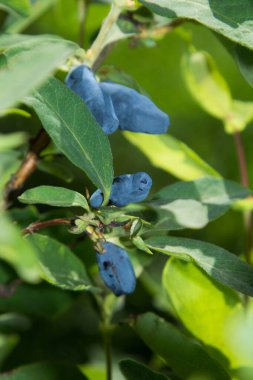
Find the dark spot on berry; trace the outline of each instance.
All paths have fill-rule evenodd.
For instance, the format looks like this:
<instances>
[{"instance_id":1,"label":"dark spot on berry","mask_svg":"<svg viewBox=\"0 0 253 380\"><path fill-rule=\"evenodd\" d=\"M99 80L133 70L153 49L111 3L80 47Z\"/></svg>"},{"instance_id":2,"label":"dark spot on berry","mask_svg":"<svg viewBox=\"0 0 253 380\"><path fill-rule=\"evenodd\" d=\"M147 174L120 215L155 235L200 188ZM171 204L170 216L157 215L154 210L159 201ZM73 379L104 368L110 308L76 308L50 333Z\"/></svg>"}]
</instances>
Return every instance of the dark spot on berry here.
<instances>
[{"instance_id":1,"label":"dark spot on berry","mask_svg":"<svg viewBox=\"0 0 253 380\"><path fill-rule=\"evenodd\" d=\"M107 261L103 262L104 271L105 270L107 270L111 265L112 264L108 261Z\"/></svg>"},{"instance_id":2,"label":"dark spot on berry","mask_svg":"<svg viewBox=\"0 0 253 380\"><path fill-rule=\"evenodd\" d=\"M147 184L147 178L146 180L145 178L140 181L140 182L144 184Z\"/></svg>"},{"instance_id":3,"label":"dark spot on berry","mask_svg":"<svg viewBox=\"0 0 253 380\"><path fill-rule=\"evenodd\" d=\"M113 183L118 183L122 182L122 178L118 177L115 177L113 181Z\"/></svg>"}]
</instances>

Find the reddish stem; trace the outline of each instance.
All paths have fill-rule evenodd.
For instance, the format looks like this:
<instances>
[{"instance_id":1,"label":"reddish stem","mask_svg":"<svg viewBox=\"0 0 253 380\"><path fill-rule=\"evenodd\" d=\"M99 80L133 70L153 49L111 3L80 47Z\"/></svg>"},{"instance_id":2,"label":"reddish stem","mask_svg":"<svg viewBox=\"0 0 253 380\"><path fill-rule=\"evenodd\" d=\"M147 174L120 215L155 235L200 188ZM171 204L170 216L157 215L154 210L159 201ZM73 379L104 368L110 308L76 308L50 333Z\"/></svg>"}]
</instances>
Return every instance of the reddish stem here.
<instances>
[{"instance_id":1,"label":"reddish stem","mask_svg":"<svg viewBox=\"0 0 253 380\"><path fill-rule=\"evenodd\" d=\"M247 166L246 158L243 144L240 133L235 131L234 136L236 149L239 165L241 180L242 185L246 187L249 187L249 180ZM246 235L245 252L245 256L246 260L250 265L251 261L252 239L252 229L253 225L252 220L252 214L249 210L244 213L244 222Z\"/></svg>"},{"instance_id":2,"label":"reddish stem","mask_svg":"<svg viewBox=\"0 0 253 380\"><path fill-rule=\"evenodd\" d=\"M53 226L58 225L72 225L73 218L58 218L50 220L46 221L38 221L31 224L23 230L23 234L31 234L36 232L42 229Z\"/></svg>"}]
</instances>

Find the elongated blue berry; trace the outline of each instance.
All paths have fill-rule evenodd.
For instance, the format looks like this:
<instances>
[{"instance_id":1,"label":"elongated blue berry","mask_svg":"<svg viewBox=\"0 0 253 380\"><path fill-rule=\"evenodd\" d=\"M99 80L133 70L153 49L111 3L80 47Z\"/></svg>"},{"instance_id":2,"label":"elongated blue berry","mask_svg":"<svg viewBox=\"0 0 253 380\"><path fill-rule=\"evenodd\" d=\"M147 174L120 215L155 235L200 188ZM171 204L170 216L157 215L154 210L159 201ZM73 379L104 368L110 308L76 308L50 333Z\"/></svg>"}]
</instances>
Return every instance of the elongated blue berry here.
<instances>
[{"instance_id":1,"label":"elongated blue berry","mask_svg":"<svg viewBox=\"0 0 253 380\"><path fill-rule=\"evenodd\" d=\"M81 97L84 102L88 107L92 113L98 123L106 134L110 134L114 132L119 126L119 122L114 110L111 98L107 93L102 90L97 82L93 72L90 68L84 65L80 65L72 69L69 73L65 80L66 85L74 92Z\"/></svg>"},{"instance_id":2,"label":"elongated blue berry","mask_svg":"<svg viewBox=\"0 0 253 380\"><path fill-rule=\"evenodd\" d=\"M105 250L106 251L103 253L96 252L96 256L100 275L104 282L106 286L112 290L115 295L119 296L124 294L128 294L132 293L135 289L136 283L136 279L133 267L126 251L120 247L110 242L102 243L102 245Z\"/></svg>"},{"instance_id":3,"label":"elongated blue berry","mask_svg":"<svg viewBox=\"0 0 253 380\"><path fill-rule=\"evenodd\" d=\"M134 174L127 174L115 177L112 185L111 193L109 199L109 204L121 207L125 206L130 203L139 202L144 200L147 196L149 192L152 185L152 179L147 173L143 172L139 172ZM102 191L98 188L92 195L90 199L90 205L95 208L99 208L103 202L103 195Z\"/></svg>"},{"instance_id":4,"label":"elongated blue berry","mask_svg":"<svg viewBox=\"0 0 253 380\"><path fill-rule=\"evenodd\" d=\"M119 128L122 130L126 130L136 132L154 134L159 134L166 133L169 125L169 119L168 115L159 109L148 97L141 94L134 90L123 85L111 82L101 82L100 87L103 91L108 93L112 100L116 115L119 121Z\"/></svg>"}]
</instances>

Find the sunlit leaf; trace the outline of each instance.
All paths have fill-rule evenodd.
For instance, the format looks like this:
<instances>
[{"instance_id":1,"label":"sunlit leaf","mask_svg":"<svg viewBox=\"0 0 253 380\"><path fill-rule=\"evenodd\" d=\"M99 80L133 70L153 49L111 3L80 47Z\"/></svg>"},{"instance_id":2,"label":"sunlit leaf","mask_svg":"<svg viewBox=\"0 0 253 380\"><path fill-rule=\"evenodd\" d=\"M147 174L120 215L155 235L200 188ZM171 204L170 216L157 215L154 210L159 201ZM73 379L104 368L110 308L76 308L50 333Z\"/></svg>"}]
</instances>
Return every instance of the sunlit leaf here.
<instances>
[{"instance_id":1,"label":"sunlit leaf","mask_svg":"<svg viewBox=\"0 0 253 380\"><path fill-rule=\"evenodd\" d=\"M215 348L228 357L233 364L236 357L229 346L226 341L226 325L230 317L242 309L242 303L237 293L213 280L193 264L181 261L177 259L173 259L168 261L164 269L163 276L163 284L169 295L176 312L176 313L187 329L197 338L210 347Z\"/></svg>"},{"instance_id":2,"label":"sunlit leaf","mask_svg":"<svg viewBox=\"0 0 253 380\"><path fill-rule=\"evenodd\" d=\"M224 124L225 131L228 133L240 132L253 120L253 102L241 101L232 99L230 90L225 80L219 72L213 59L207 52L201 51L194 51L185 54L182 66L184 77L191 94L203 109L211 115L220 119Z\"/></svg>"},{"instance_id":3,"label":"sunlit leaf","mask_svg":"<svg viewBox=\"0 0 253 380\"><path fill-rule=\"evenodd\" d=\"M153 165L170 173L176 177L183 180L191 180L210 175L218 177L220 176L215 170L199 157L196 153L183 143L170 135L160 135L136 134L128 132L124 132L124 136L134 145L146 155Z\"/></svg>"},{"instance_id":4,"label":"sunlit leaf","mask_svg":"<svg viewBox=\"0 0 253 380\"><path fill-rule=\"evenodd\" d=\"M236 100L233 100L231 103L229 112L228 116L224 121L224 126L227 133L231 133L243 131L247 125L248 124L253 120L253 102L249 102Z\"/></svg>"},{"instance_id":5,"label":"sunlit leaf","mask_svg":"<svg viewBox=\"0 0 253 380\"><path fill-rule=\"evenodd\" d=\"M232 40L253 50L253 42L252 38L253 34L252 27L252 19L249 15L253 14L253 4L251 0L232 1L226 0L219 1L211 0L200 0L196 1L182 0L140 0L141 3L156 13L168 17L178 17L193 20L198 22Z\"/></svg>"},{"instance_id":6,"label":"sunlit leaf","mask_svg":"<svg viewBox=\"0 0 253 380\"><path fill-rule=\"evenodd\" d=\"M231 97L230 90L225 80L219 72L212 57L207 52L201 51L195 51L184 54L182 64L182 69L185 80L191 94L202 107L209 113L216 117L222 119L226 118L230 110Z\"/></svg>"},{"instance_id":7,"label":"sunlit leaf","mask_svg":"<svg viewBox=\"0 0 253 380\"><path fill-rule=\"evenodd\" d=\"M165 187L155 194L148 204L158 215L155 225L155 229L167 229L169 230L185 228L202 228L209 222L221 216L238 200L246 198L251 195L251 192L237 183L219 178L213 177L204 177L193 181L179 182Z\"/></svg>"},{"instance_id":8,"label":"sunlit leaf","mask_svg":"<svg viewBox=\"0 0 253 380\"><path fill-rule=\"evenodd\" d=\"M157 236L159 237L150 238L144 241L150 249L156 251L169 255L175 256L180 259L188 261L192 261L209 275L223 284L240 292L249 295L253 296L253 267L249 265L234 255L222 248L209 243L186 238L166 236Z\"/></svg>"}]
</instances>

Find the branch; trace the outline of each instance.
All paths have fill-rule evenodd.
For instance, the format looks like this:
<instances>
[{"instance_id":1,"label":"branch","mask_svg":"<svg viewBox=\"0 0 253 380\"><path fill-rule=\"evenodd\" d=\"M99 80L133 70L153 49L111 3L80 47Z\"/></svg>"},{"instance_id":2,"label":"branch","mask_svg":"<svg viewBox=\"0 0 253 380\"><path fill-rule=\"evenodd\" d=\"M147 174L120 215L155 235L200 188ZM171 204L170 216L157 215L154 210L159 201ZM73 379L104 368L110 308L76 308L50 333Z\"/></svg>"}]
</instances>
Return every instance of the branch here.
<instances>
[{"instance_id":1,"label":"branch","mask_svg":"<svg viewBox=\"0 0 253 380\"><path fill-rule=\"evenodd\" d=\"M53 226L58 225L67 225L71 226L74 219L75 218L57 218L55 219L54 219L46 221L38 221L34 222L24 229L23 230L23 234L31 234L36 232L42 229Z\"/></svg>"},{"instance_id":2,"label":"branch","mask_svg":"<svg viewBox=\"0 0 253 380\"><path fill-rule=\"evenodd\" d=\"M14 174L6 185L5 189L4 198L6 207L8 207L11 196L22 188L25 182L31 175L36 169L38 160L39 160L39 156L42 150L47 147L50 142L50 138L46 132L42 129L31 143L30 145L30 149L26 155L25 159L24 159L16 173Z\"/></svg>"},{"instance_id":3,"label":"branch","mask_svg":"<svg viewBox=\"0 0 253 380\"><path fill-rule=\"evenodd\" d=\"M249 181L247 167L246 159L243 145L240 133L235 131L234 136L236 147L237 155L239 163L241 179L242 186L249 187Z\"/></svg>"},{"instance_id":4,"label":"branch","mask_svg":"<svg viewBox=\"0 0 253 380\"><path fill-rule=\"evenodd\" d=\"M137 40L141 39L164 36L166 34L171 32L176 28L180 26L186 22L188 20L186 19L178 18L167 24L162 26L159 26L153 29L146 29L146 28L140 31L140 33L135 36L132 37L133 40Z\"/></svg>"},{"instance_id":5,"label":"branch","mask_svg":"<svg viewBox=\"0 0 253 380\"><path fill-rule=\"evenodd\" d=\"M235 132L234 135L236 149L239 165L241 180L242 185L246 187L249 187L249 180L246 160L244 148L242 141L241 136L239 132ZM248 211L244 212L244 222L246 235L245 252L245 257L246 260L250 265L251 261L251 253L253 240L252 237L252 227L253 229L252 213L251 211Z\"/></svg>"}]
</instances>

